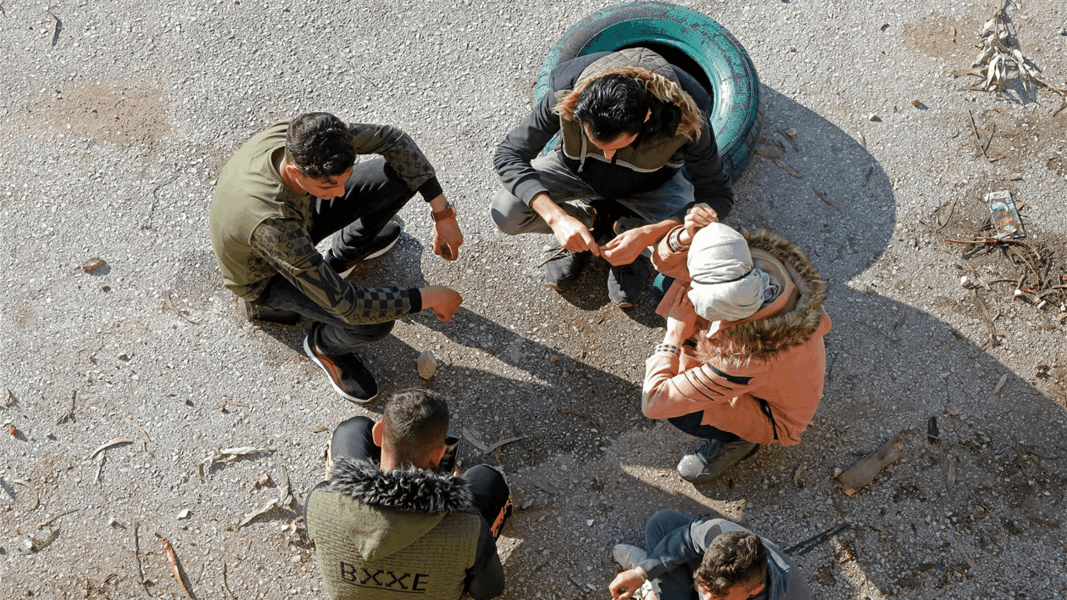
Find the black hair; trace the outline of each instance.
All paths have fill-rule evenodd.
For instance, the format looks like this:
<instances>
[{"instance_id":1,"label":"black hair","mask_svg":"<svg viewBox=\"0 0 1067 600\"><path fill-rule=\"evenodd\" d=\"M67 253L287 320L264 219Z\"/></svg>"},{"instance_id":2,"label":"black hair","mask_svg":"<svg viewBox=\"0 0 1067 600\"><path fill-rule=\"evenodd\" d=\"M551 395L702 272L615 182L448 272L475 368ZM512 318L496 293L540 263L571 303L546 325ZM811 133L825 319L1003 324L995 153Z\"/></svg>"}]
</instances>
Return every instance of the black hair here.
<instances>
[{"instance_id":1,"label":"black hair","mask_svg":"<svg viewBox=\"0 0 1067 600\"><path fill-rule=\"evenodd\" d=\"M574 119L587 128L596 142L610 142L621 136L638 134L643 130L646 119L653 103L653 96L647 89L633 78L618 74L608 74L593 80L581 91L572 111Z\"/></svg>"},{"instance_id":2,"label":"black hair","mask_svg":"<svg viewBox=\"0 0 1067 600\"><path fill-rule=\"evenodd\" d=\"M768 563L766 548L759 537L750 531L742 530L731 530L716 537L707 549L700 566L694 574L695 585L703 587L714 596L725 596L731 589L740 584L755 586L766 574Z\"/></svg>"},{"instance_id":3,"label":"black hair","mask_svg":"<svg viewBox=\"0 0 1067 600\"><path fill-rule=\"evenodd\" d=\"M426 390L414 389L396 393L390 398L383 412L384 434L387 438L395 460L398 465L424 467L427 456L442 445L445 441L450 420L450 415L445 398Z\"/></svg>"},{"instance_id":4,"label":"black hair","mask_svg":"<svg viewBox=\"0 0 1067 600\"><path fill-rule=\"evenodd\" d=\"M346 124L334 115L320 112L300 115L291 121L286 134L286 158L295 165L303 175L317 179L329 179L342 174L354 164L356 155L352 143L352 136Z\"/></svg>"}]
</instances>

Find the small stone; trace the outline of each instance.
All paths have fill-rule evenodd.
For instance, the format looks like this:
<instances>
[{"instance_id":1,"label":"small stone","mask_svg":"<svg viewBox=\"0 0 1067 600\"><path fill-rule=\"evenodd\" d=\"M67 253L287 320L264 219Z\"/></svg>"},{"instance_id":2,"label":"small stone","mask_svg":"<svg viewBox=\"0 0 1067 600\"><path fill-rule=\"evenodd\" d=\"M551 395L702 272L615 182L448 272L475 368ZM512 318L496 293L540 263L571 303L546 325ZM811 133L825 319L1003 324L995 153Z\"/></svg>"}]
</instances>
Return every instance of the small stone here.
<instances>
[{"instance_id":1,"label":"small stone","mask_svg":"<svg viewBox=\"0 0 1067 600\"><path fill-rule=\"evenodd\" d=\"M954 406L949 406L947 409L948 414L953 417L955 417L959 416L960 412L958 408Z\"/></svg>"},{"instance_id":2,"label":"small stone","mask_svg":"<svg viewBox=\"0 0 1067 600\"><path fill-rule=\"evenodd\" d=\"M790 137L791 138L795 138L798 132L795 128L791 128L787 130L786 131L786 135Z\"/></svg>"},{"instance_id":3,"label":"small stone","mask_svg":"<svg viewBox=\"0 0 1067 600\"><path fill-rule=\"evenodd\" d=\"M554 355L552 356L551 356L549 360L551 364L552 363L555 364L559 362L559 357Z\"/></svg>"},{"instance_id":4,"label":"small stone","mask_svg":"<svg viewBox=\"0 0 1067 600\"><path fill-rule=\"evenodd\" d=\"M420 377L425 380L428 380L434 377L437 367L437 361L433 354L428 350L421 352L417 359L417 370Z\"/></svg>"},{"instance_id":5,"label":"small stone","mask_svg":"<svg viewBox=\"0 0 1067 600\"><path fill-rule=\"evenodd\" d=\"M271 482L270 478L268 474L264 473L253 483L253 489L259 489L268 486Z\"/></svg>"},{"instance_id":6,"label":"small stone","mask_svg":"<svg viewBox=\"0 0 1067 600\"><path fill-rule=\"evenodd\" d=\"M102 267L106 264L104 260L95 257L89 259L84 263L82 264L81 269L85 272L89 272L94 271Z\"/></svg>"},{"instance_id":7,"label":"small stone","mask_svg":"<svg viewBox=\"0 0 1067 600\"><path fill-rule=\"evenodd\" d=\"M961 276L960 281L960 286L966 289L970 289L974 287L974 282L967 276Z\"/></svg>"},{"instance_id":8,"label":"small stone","mask_svg":"<svg viewBox=\"0 0 1067 600\"><path fill-rule=\"evenodd\" d=\"M832 472L832 476L835 478L839 477L843 472L843 469L839 467L834 467L833 471Z\"/></svg>"},{"instance_id":9,"label":"small stone","mask_svg":"<svg viewBox=\"0 0 1067 600\"><path fill-rule=\"evenodd\" d=\"M870 113L867 117L868 120L872 122L877 122L881 120L879 116L878 115L874 113Z\"/></svg>"},{"instance_id":10,"label":"small stone","mask_svg":"<svg viewBox=\"0 0 1067 600\"><path fill-rule=\"evenodd\" d=\"M117 519L113 516L111 516L108 522L108 526L113 527L117 527L118 523Z\"/></svg>"},{"instance_id":11,"label":"small stone","mask_svg":"<svg viewBox=\"0 0 1067 600\"><path fill-rule=\"evenodd\" d=\"M921 101L917 99L912 99L911 103L914 107L919 108L921 107L922 103Z\"/></svg>"},{"instance_id":12,"label":"small stone","mask_svg":"<svg viewBox=\"0 0 1067 600\"><path fill-rule=\"evenodd\" d=\"M184 520L189 518L190 516L190 512L188 509L184 509L178 513L177 518L179 520Z\"/></svg>"},{"instance_id":13,"label":"small stone","mask_svg":"<svg viewBox=\"0 0 1067 600\"><path fill-rule=\"evenodd\" d=\"M589 527L593 526L594 522L593 518L586 521L586 522Z\"/></svg>"}]
</instances>

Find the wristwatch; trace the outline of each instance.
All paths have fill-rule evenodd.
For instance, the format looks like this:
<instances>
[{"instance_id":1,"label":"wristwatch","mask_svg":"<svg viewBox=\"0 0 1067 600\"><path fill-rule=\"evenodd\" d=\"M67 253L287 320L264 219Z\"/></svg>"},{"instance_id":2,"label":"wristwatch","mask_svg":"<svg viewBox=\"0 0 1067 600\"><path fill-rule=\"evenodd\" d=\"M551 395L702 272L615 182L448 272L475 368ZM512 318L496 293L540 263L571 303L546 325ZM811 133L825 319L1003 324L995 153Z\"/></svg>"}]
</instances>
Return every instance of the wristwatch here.
<instances>
[{"instance_id":1,"label":"wristwatch","mask_svg":"<svg viewBox=\"0 0 1067 600\"><path fill-rule=\"evenodd\" d=\"M454 205L450 201L446 201L445 207L441 211L432 211L432 217L435 223L448 218L455 218L457 213Z\"/></svg>"}]
</instances>

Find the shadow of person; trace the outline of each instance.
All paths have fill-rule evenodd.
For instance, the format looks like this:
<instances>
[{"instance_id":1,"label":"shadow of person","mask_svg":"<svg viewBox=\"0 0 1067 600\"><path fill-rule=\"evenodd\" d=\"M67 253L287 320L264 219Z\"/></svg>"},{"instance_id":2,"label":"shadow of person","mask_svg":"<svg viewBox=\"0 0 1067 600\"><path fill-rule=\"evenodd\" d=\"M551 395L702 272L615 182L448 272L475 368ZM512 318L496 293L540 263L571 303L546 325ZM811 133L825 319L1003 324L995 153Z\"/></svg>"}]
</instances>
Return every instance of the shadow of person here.
<instances>
[{"instance_id":1,"label":"shadow of person","mask_svg":"<svg viewBox=\"0 0 1067 600\"><path fill-rule=\"evenodd\" d=\"M735 187L739 199L729 224L741 229L767 228L790 240L808 255L829 285L825 307L835 324L827 339L827 378L821 406L799 446L765 448L752 460L730 470L721 481L697 488L709 498L742 491L750 506L748 516L786 544L840 521L860 524L843 544L825 544L799 561L812 572L823 566L823 586L845 580L842 565L857 563L878 590L913 592L944 588L958 575L987 578L992 590L1021 590L1027 587L977 573L971 564L982 564L982 573L1026 568L1027 558L1057 545L1067 478L1067 452L1061 441L1067 434L1063 406L996 359L1002 349L984 349L969 340L985 331L971 293L946 280L944 288L917 289L913 273L943 258L940 236L931 230L907 239L899 232L892 183L864 146L816 113L765 87L765 144L778 161L758 157ZM834 467L846 468L897 434L904 440L904 457L850 499L833 488L829 474ZM809 473L804 491L789 483L803 472ZM924 436L933 417L940 440ZM958 331L944 319L973 326L970 332ZM876 525L885 521L909 523L912 527ZM1006 374L1008 383L995 393L996 383ZM932 528L951 536L923 535ZM1026 318L1052 320L1037 313Z\"/></svg>"}]
</instances>

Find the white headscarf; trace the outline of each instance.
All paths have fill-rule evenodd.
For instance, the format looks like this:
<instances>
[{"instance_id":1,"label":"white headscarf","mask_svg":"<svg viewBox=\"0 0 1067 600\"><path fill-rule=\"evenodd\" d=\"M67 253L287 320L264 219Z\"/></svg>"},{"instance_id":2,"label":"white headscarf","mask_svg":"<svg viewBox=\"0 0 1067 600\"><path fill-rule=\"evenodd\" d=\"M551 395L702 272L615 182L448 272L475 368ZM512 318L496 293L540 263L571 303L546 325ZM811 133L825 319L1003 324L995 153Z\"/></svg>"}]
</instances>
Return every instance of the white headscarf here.
<instances>
[{"instance_id":1,"label":"white headscarf","mask_svg":"<svg viewBox=\"0 0 1067 600\"><path fill-rule=\"evenodd\" d=\"M741 320L755 314L767 299L773 298L777 292L768 275L754 266L747 242L737 231L720 223L712 223L696 232L688 253L687 266L692 281L688 295L694 306L696 313L710 322L709 336L719 329L718 322L723 320L734 321Z\"/></svg>"}]
</instances>

